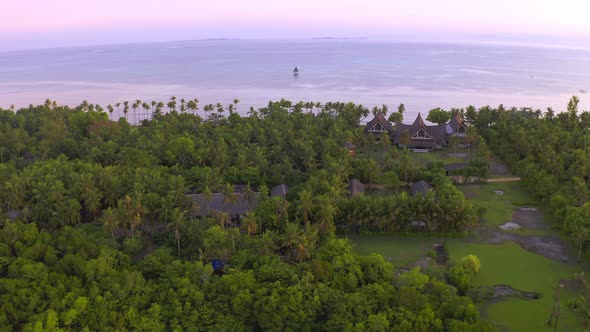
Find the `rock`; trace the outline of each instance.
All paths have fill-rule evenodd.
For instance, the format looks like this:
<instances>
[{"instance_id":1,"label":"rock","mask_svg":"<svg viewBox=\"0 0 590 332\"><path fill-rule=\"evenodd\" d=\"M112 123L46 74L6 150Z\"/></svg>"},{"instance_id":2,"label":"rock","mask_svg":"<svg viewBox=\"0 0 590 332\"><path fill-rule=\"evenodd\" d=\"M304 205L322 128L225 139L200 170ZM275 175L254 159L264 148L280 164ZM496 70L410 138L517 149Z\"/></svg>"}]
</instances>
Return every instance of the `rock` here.
<instances>
[{"instance_id":1,"label":"rock","mask_svg":"<svg viewBox=\"0 0 590 332\"><path fill-rule=\"evenodd\" d=\"M519 210L524 211L537 211L537 208L533 207L522 207L524 208L520 208Z\"/></svg>"},{"instance_id":2,"label":"rock","mask_svg":"<svg viewBox=\"0 0 590 332\"><path fill-rule=\"evenodd\" d=\"M510 296L515 296L527 299L537 299L539 298L539 294L531 292L526 292L517 290L507 285L495 285L492 297L494 298Z\"/></svg>"},{"instance_id":3,"label":"rock","mask_svg":"<svg viewBox=\"0 0 590 332\"><path fill-rule=\"evenodd\" d=\"M503 230L512 230L519 229L522 227L518 224L513 222L507 222L507 223L500 226L499 227Z\"/></svg>"}]
</instances>

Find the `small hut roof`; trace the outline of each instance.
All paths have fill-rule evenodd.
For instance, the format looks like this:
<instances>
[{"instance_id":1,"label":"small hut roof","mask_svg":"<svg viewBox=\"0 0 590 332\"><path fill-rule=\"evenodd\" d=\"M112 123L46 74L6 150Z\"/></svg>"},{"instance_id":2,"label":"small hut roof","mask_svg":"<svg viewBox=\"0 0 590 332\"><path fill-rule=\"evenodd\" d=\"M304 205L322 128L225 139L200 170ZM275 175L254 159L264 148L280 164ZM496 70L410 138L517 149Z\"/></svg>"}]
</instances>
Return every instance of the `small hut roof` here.
<instances>
[{"instance_id":1,"label":"small hut roof","mask_svg":"<svg viewBox=\"0 0 590 332\"><path fill-rule=\"evenodd\" d=\"M289 189L287 185L285 184L280 184L280 185L273 187L270 191L270 195L273 196L279 196L283 198L286 198L287 193Z\"/></svg>"},{"instance_id":2,"label":"small hut roof","mask_svg":"<svg viewBox=\"0 0 590 332\"><path fill-rule=\"evenodd\" d=\"M411 184L411 192L413 196L420 195L418 194L425 196L428 191L433 189L432 185L431 185L424 180Z\"/></svg>"},{"instance_id":3,"label":"small hut roof","mask_svg":"<svg viewBox=\"0 0 590 332\"><path fill-rule=\"evenodd\" d=\"M260 193L256 192L252 200L248 200L245 193L233 193L237 196L237 200L236 204L227 204L223 202L225 195L222 193L215 193L211 195L211 200L207 200L204 194L193 194L187 195L200 207L197 216L206 216L211 214L215 211L222 212L227 212L231 215L242 215L254 209L259 204L260 198Z\"/></svg>"},{"instance_id":4,"label":"small hut roof","mask_svg":"<svg viewBox=\"0 0 590 332\"><path fill-rule=\"evenodd\" d=\"M365 189L365 185L356 179L355 178L351 178L349 182L349 187L350 195L353 196L363 193Z\"/></svg>"}]
</instances>

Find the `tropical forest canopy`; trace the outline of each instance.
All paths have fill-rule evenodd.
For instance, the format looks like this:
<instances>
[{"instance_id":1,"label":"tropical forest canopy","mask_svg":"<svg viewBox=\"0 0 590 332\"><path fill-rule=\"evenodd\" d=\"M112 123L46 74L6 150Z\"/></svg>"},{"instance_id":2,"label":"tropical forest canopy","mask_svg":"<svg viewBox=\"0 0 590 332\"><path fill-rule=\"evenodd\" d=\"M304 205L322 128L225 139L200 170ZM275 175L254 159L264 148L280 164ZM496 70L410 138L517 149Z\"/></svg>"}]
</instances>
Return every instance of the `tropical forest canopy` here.
<instances>
[{"instance_id":1,"label":"tropical forest canopy","mask_svg":"<svg viewBox=\"0 0 590 332\"><path fill-rule=\"evenodd\" d=\"M0 325L10 330L72 329L77 330L355 330L441 331L488 330L469 294L469 281L480 266L475 257L467 257L451 269L394 273L394 267L380 255L360 256L338 235L355 232L422 232L457 233L476 222L479 212L447 178L441 165L433 164L423 168L413 164L408 151L391 146L382 138L384 160L350 156L343 143L372 144L375 138L364 134L358 122L370 113L362 105L335 103L326 104L274 102L243 117L236 112L237 102L227 109L206 104L200 112L197 101L181 102L178 111L175 98L167 103L169 113L162 113L163 103L153 103L153 117L134 126L127 122L128 102L124 117L115 121L100 107L86 103L72 109L50 102L17 110L0 110L0 180L3 217L0 232ZM479 133L524 176L529 168L542 164L541 159L523 159L538 141L507 148L519 128L508 128L508 119L517 119L510 126L535 127L537 121L544 125L537 135L547 140L548 132L558 133L553 145L570 144L584 153L586 146L576 142L574 133L585 133L584 120L573 111L548 118L536 116L534 112L467 108L463 115L475 128L470 135L475 160L486 158L486 145ZM540 199L548 199L567 226L575 216L584 212L588 168L584 164L576 168L578 180L569 169L543 174L561 198L546 197L550 191L538 188L543 181L530 182ZM238 188L259 198L259 205L237 218L219 210L204 216L187 194L223 194L225 206L236 204L235 194ZM352 177L370 185L377 177L388 186L389 194L350 196L348 184ZM423 195L411 195L407 189L412 181L427 180L436 189ZM285 198L269 195L269 188L286 183L290 188ZM225 264L224 272L214 274L211 262L218 260ZM563 178L577 184L575 193L561 187ZM149 109L151 105L135 100L131 107ZM424 229L411 228L415 219L424 222ZM572 156L556 153L558 162Z\"/></svg>"}]
</instances>

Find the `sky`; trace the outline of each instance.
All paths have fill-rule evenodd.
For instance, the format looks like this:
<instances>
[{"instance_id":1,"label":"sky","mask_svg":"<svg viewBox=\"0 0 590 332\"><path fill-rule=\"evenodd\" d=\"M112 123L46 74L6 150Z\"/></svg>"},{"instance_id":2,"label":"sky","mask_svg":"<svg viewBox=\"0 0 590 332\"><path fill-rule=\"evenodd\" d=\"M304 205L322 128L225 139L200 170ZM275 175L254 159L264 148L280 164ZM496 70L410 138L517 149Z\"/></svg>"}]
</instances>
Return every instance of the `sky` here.
<instances>
[{"instance_id":1,"label":"sky","mask_svg":"<svg viewBox=\"0 0 590 332\"><path fill-rule=\"evenodd\" d=\"M293 39L317 37L363 37L373 39L436 39L459 40L486 39L528 39L536 43L544 39L552 43L556 41L590 42L590 0L584 0L327 0L106 0L0 0L0 50L24 49L133 42L167 41L212 38L271 39Z\"/></svg>"}]
</instances>

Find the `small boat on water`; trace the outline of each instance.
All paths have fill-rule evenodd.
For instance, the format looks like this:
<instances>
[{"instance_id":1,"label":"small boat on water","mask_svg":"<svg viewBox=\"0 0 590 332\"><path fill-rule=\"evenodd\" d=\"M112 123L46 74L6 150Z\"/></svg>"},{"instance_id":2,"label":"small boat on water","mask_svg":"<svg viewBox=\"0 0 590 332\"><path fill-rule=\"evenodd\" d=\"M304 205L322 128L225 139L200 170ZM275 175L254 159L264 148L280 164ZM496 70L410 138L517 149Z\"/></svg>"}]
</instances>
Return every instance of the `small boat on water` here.
<instances>
[{"instance_id":1,"label":"small boat on water","mask_svg":"<svg viewBox=\"0 0 590 332\"><path fill-rule=\"evenodd\" d=\"M295 67L293 71L293 75L296 77L300 76L299 75L299 71L297 67Z\"/></svg>"}]
</instances>

